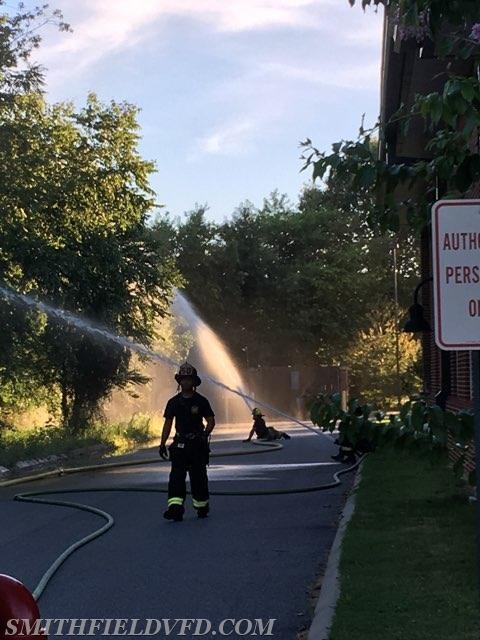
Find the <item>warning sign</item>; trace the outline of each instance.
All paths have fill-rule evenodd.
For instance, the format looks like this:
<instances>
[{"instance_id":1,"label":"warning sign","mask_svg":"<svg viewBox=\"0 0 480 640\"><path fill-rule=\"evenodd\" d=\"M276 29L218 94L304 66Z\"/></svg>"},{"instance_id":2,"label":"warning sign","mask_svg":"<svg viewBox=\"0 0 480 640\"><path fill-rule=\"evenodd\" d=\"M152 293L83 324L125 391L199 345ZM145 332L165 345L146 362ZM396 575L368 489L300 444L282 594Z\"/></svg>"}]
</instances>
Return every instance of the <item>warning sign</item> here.
<instances>
[{"instance_id":1,"label":"warning sign","mask_svg":"<svg viewBox=\"0 0 480 640\"><path fill-rule=\"evenodd\" d=\"M436 202L432 210L433 273L434 295L435 339L438 346L445 350L463 350L480 349L480 200L444 200Z\"/></svg>"}]
</instances>

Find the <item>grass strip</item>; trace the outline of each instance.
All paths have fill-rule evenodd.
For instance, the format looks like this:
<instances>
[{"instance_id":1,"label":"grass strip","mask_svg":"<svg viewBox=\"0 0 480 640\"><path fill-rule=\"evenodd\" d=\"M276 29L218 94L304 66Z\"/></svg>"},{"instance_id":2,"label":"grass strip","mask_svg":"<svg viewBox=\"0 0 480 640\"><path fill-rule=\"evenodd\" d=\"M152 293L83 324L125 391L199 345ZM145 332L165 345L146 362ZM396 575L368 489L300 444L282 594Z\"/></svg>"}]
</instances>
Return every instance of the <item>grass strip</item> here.
<instances>
[{"instance_id":1,"label":"grass strip","mask_svg":"<svg viewBox=\"0 0 480 640\"><path fill-rule=\"evenodd\" d=\"M340 566L341 590L330 640L453 640L476 640L480 637L479 594L477 589L475 535L475 507L467 501L466 495L443 460L434 465L427 460L403 453L383 451L370 456L364 466L361 484L358 490L356 510L345 535Z\"/></svg>"},{"instance_id":2,"label":"grass strip","mask_svg":"<svg viewBox=\"0 0 480 640\"><path fill-rule=\"evenodd\" d=\"M72 434L60 427L51 425L28 429L4 429L0 431L0 466L12 467L19 461L45 457L56 454L69 454L74 450L100 444L108 446L109 452L118 455L125 453L137 446L147 444L154 438L158 439L160 432L158 421L146 414L136 414L128 422L108 423L98 423L77 434Z\"/></svg>"}]
</instances>

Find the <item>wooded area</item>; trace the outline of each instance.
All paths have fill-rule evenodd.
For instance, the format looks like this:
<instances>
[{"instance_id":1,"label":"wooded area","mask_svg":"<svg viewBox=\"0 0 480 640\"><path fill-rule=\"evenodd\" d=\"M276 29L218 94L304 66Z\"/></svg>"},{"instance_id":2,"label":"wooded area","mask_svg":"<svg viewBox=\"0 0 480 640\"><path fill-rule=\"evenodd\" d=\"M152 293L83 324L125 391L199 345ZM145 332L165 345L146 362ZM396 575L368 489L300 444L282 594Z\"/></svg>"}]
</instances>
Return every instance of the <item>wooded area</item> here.
<instances>
[{"instance_id":1,"label":"wooded area","mask_svg":"<svg viewBox=\"0 0 480 640\"><path fill-rule=\"evenodd\" d=\"M219 225L208 220L208 206L198 206L180 218L161 211L148 180L157 167L138 153L139 131L136 106L124 103L102 104L94 94L88 95L82 109L70 104L48 104L42 93L44 72L31 58L40 41L37 28L50 21L67 31L61 15L46 8L0 17L0 279L2 287L40 299L99 323L148 347L158 343L158 321L167 316L175 287L182 286L202 316L223 339L242 366L305 364L340 364L351 368L353 390L371 400L387 402L397 394L395 339L399 338L402 393L412 392L417 380L417 344L396 333L403 309L408 305L417 272L415 236L406 234L397 248L398 305L395 300L392 252L398 236L370 223L374 194L367 189L353 197L348 182L333 175L320 188L306 187L294 204L278 191L266 197L260 209L245 201ZM4 299L0 311L3 335L0 345L0 416L4 424L13 423L17 413L44 404L70 432L81 431L98 416L103 402L114 389L145 381L141 373L131 366L131 353L122 347L103 344L78 330ZM167 327L166 341L175 339Z\"/></svg>"}]
</instances>

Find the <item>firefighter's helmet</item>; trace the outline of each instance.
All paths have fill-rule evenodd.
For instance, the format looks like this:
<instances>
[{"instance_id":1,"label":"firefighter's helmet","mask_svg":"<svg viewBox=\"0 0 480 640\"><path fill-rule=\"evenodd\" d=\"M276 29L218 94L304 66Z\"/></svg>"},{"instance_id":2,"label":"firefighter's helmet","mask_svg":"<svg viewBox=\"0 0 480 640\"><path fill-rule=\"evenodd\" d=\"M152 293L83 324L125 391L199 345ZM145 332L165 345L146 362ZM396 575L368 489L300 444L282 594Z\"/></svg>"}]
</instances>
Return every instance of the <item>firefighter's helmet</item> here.
<instances>
[{"instance_id":1,"label":"firefighter's helmet","mask_svg":"<svg viewBox=\"0 0 480 640\"><path fill-rule=\"evenodd\" d=\"M263 415L260 409L256 407L252 409L252 413L253 417L262 417Z\"/></svg>"},{"instance_id":2,"label":"firefighter's helmet","mask_svg":"<svg viewBox=\"0 0 480 640\"><path fill-rule=\"evenodd\" d=\"M192 377L194 382L194 387L198 387L201 383L201 380L198 375L195 367L189 363L185 361L179 368L179 372L175 376L175 380L180 384L181 379L185 377Z\"/></svg>"}]
</instances>

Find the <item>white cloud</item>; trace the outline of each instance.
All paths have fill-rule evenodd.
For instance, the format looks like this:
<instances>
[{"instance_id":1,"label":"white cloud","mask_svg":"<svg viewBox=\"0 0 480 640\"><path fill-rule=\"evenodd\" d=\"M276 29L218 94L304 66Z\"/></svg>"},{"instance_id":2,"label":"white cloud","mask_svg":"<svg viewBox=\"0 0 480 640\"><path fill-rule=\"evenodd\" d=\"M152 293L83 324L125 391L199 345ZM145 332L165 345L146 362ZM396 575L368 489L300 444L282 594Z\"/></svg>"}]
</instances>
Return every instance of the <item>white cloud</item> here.
<instances>
[{"instance_id":1,"label":"white cloud","mask_svg":"<svg viewBox=\"0 0 480 640\"><path fill-rule=\"evenodd\" d=\"M324 39L339 50L337 62L341 67L343 48L365 49L380 38L381 16L365 15L357 8L349 10L345 0L136 0L84 0L73 5L70 0L57 0L56 5L63 10L66 20L71 22L74 30L73 34L60 34L54 38L54 43L49 46L50 37L45 41L39 53L40 59L50 71L49 76L50 85L54 85L95 66L98 61L111 54L138 46L153 35L158 41L167 40L169 34L164 28L169 18L179 17L207 24L214 32L231 34L261 30L273 30L286 27L307 30L317 30L320 40ZM348 71L338 85L353 86L356 78L348 78ZM368 82L372 80L371 70L367 70ZM336 84L327 79L326 84ZM305 80L310 72L304 72Z\"/></svg>"},{"instance_id":2,"label":"white cloud","mask_svg":"<svg viewBox=\"0 0 480 640\"><path fill-rule=\"evenodd\" d=\"M197 110L194 134L197 138L187 160L194 161L206 156L240 156L251 152L267 129L278 129L299 107L299 95L310 86L312 93L324 94L323 103L338 89L376 89L379 85L381 16L365 15L359 7L349 9L347 0L135 0L81 0L56 0L54 5L64 11L66 21L72 22L73 34L59 34L52 40L49 35L38 52L48 69L48 85L59 88L60 94L72 94L84 79L102 92L102 83L108 84L108 74L118 76L119 68L109 65L108 56L131 49L148 52L149 42L169 43L175 40L177 24L168 20L175 18L204 24L208 33L204 39L207 54L211 43L214 58L220 50L233 72L228 74L223 71L215 78L215 65L211 62L212 82L196 93L186 91L185 102L196 96L191 105L201 103L203 110ZM194 56L188 42L174 42L166 51L166 66L172 52ZM210 122L217 116L218 124L208 129L201 117L206 111ZM260 30L262 38L246 38L242 36ZM145 74L145 86L149 84L151 77ZM122 57L123 64L128 64L128 57ZM99 62L106 60L106 64L100 67ZM330 90L321 92L323 86Z\"/></svg>"},{"instance_id":3,"label":"white cloud","mask_svg":"<svg viewBox=\"0 0 480 640\"><path fill-rule=\"evenodd\" d=\"M195 161L200 157L206 155L239 156L246 153L251 148L253 135L258 129L254 121L246 119L241 119L237 121L232 121L222 124L205 136L198 139L196 143L194 151L189 156L189 161Z\"/></svg>"},{"instance_id":4,"label":"white cloud","mask_svg":"<svg viewBox=\"0 0 480 640\"><path fill-rule=\"evenodd\" d=\"M167 3L171 8L172 12L193 16L213 24L218 30L232 32L277 27L305 27L309 28L312 26L309 9L315 4L315 0L201 0L185 0L181 3L171 0Z\"/></svg>"},{"instance_id":5,"label":"white cloud","mask_svg":"<svg viewBox=\"0 0 480 640\"><path fill-rule=\"evenodd\" d=\"M331 9L328 13L328 19L322 20L322 35L326 36L339 50L356 48L363 51L378 47L378 44L381 38L383 27L383 10L375 11L371 9L364 12L358 7L350 8L344 4L342 0L339 5Z\"/></svg>"},{"instance_id":6,"label":"white cloud","mask_svg":"<svg viewBox=\"0 0 480 640\"><path fill-rule=\"evenodd\" d=\"M317 0L138 0L134 2L130 0L86 0L72 11L67 0L59 0L55 5L63 10L66 20L72 22L74 33L63 37L53 46L43 45L42 56L47 60L63 55L76 55L76 66L85 67L107 54L120 48L131 47L150 34L153 27L158 28L162 21L170 17L182 17L207 23L219 32L236 32L281 27L295 27L312 28L311 9ZM326 8L335 0L321 0L321 4Z\"/></svg>"},{"instance_id":7,"label":"white cloud","mask_svg":"<svg viewBox=\"0 0 480 640\"><path fill-rule=\"evenodd\" d=\"M126 47L132 47L145 37L145 28L154 21L158 13L158 2L154 0L143 0L139 8L137 4L123 0L119 0L115 2L87 0L82 7L81 14L74 14L70 17L68 3L64 1L61 5L66 20L72 23L73 33L60 36L56 38L56 43L50 46L46 42L39 53L48 67L54 65L66 74L78 71L90 66L107 54ZM59 64L60 59L64 64Z\"/></svg>"}]
</instances>

